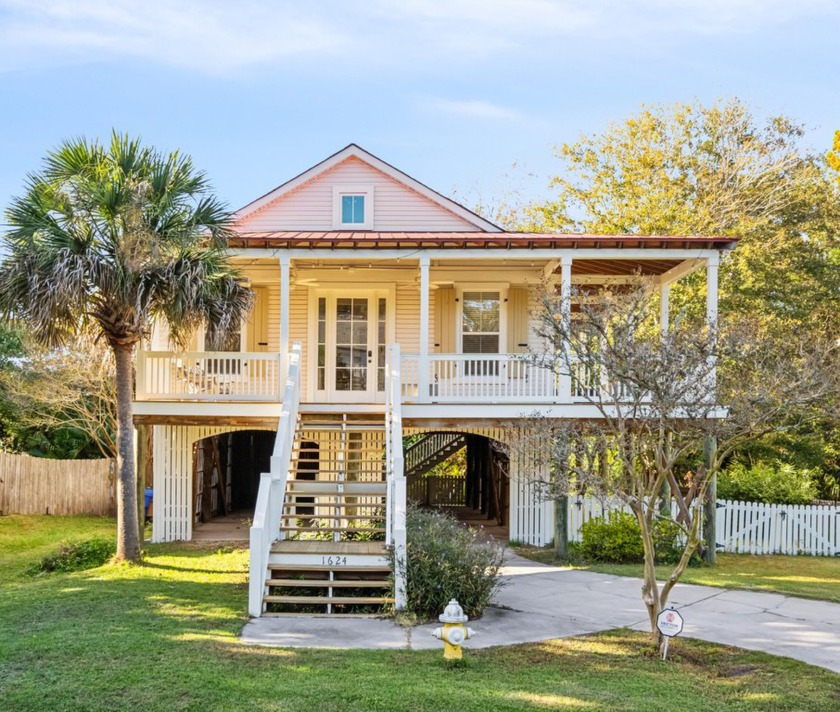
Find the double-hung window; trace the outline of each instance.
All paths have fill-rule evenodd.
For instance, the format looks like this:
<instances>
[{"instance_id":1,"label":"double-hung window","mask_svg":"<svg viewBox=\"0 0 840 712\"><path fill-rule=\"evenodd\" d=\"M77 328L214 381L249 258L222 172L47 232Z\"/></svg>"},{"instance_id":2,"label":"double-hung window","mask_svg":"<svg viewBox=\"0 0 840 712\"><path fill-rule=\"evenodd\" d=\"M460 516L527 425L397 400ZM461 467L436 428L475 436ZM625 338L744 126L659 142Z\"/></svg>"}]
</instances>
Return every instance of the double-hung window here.
<instances>
[{"instance_id":1,"label":"double-hung window","mask_svg":"<svg viewBox=\"0 0 840 712\"><path fill-rule=\"evenodd\" d=\"M500 291L470 291L462 292L461 326L462 350L463 354L498 354L501 340L501 314L502 300ZM468 360L466 364L467 375L498 375L498 361Z\"/></svg>"}]
</instances>

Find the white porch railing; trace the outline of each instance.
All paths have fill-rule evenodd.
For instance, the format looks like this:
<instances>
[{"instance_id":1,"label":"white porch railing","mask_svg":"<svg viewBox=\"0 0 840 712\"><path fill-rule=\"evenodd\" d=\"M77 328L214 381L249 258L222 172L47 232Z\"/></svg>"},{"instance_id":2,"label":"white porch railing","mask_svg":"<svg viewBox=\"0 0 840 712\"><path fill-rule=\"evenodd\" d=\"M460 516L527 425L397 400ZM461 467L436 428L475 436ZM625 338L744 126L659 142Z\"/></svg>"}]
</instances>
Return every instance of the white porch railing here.
<instances>
[{"instance_id":1,"label":"white porch railing","mask_svg":"<svg viewBox=\"0 0 840 712\"><path fill-rule=\"evenodd\" d=\"M284 537L279 527L284 503L287 483L292 461L292 454L299 409L301 376L300 371L301 344L295 343L288 359L288 373L282 403L282 409L274 449L270 461L270 472L262 473L250 535L249 596L249 613L253 616L261 616L269 556L274 541Z\"/></svg>"},{"instance_id":2,"label":"white porch railing","mask_svg":"<svg viewBox=\"0 0 840 712\"><path fill-rule=\"evenodd\" d=\"M278 353L206 352L181 353L157 351L139 351L137 355L137 373L136 400L141 401L177 400L252 401L279 402L281 382L281 359Z\"/></svg>"},{"instance_id":3,"label":"white porch railing","mask_svg":"<svg viewBox=\"0 0 840 712\"><path fill-rule=\"evenodd\" d=\"M428 354L429 380L428 393L421 393L419 387L421 368L421 357L416 354L405 354L402 359L402 395L405 402L535 402L556 401L561 397L562 379L549 368L542 368L532 363L521 354Z\"/></svg>"},{"instance_id":4,"label":"white porch railing","mask_svg":"<svg viewBox=\"0 0 840 712\"><path fill-rule=\"evenodd\" d=\"M386 453L387 475L386 534L386 546L392 546L394 551L395 606L398 611L406 606L406 547L407 543L406 516L407 485L404 470L403 439L401 405L401 362L399 345L395 344L388 349L386 365Z\"/></svg>"},{"instance_id":5,"label":"white porch railing","mask_svg":"<svg viewBox=\"0 0 840 712\"><path fill-rule=\"evenodd\" d=\"M429 375L427 393L421 392L421 355L408 353L402 357L402 401L409 403L431 402L436 403L581 403L597 401L601 393L606 401L612 396L610 386L602 369L585 364L574 364L569 375L548 360L543 365L532 354L429 354L426 363Z\"/></svg>"}]
</instances>

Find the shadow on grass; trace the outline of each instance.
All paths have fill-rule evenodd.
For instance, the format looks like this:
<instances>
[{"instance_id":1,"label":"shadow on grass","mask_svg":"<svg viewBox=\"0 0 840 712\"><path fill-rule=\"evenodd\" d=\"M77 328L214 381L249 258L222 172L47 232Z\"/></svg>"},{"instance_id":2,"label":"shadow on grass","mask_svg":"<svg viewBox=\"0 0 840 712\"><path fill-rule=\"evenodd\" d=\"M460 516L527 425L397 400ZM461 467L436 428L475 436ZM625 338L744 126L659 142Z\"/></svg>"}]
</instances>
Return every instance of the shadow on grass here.
<instances>
[{"instance_id":1,"label":"shadow on grass","mask_svg":"<svg viewBox=\"0 0 840 712\"><path fill-rule=\"evenodd\" d=\"M138 566L114 566L68 575L58 574L2 591L0 609L0 694L4 709L24 711L50 709L84 710L273 709L327 712L331 710L439 710L608 709L725 709L753 693L767 696L752 709L796 709L803 698L818 701L810 709L835 709L824 688L804 689L800 686L826 682L820 670L751 653L683 640L673 647L674 662L659 661L644 634L621 630L594 636L467 652L465 666L453 670L444 664L440 651L347 651L251 647L237 639L246 618L247 595L240 553L219 554L169 550ZM725 674L734 665L749 666L749 671L737 677ZM232 570L241 581L230 581Z\"/></svg>"}]
</instances>

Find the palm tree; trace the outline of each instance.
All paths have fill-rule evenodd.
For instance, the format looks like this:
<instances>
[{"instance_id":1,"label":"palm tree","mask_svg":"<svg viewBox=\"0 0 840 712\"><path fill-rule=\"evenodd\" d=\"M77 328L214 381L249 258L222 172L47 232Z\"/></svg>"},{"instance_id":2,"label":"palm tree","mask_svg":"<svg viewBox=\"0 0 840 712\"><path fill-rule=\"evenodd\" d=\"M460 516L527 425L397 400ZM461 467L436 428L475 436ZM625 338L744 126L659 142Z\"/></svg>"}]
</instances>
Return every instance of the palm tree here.
<instances>
[{"instance_id":1,"label":"palm tree","mask_svg":"<svg viewBox=\"0 0 840 712\"><path fill-rule=\"evenodd\" d=\"M195 168L190 158L175 152L167 155L141 145L141 141L113 132L108 147L82 138L64 142L58 149L47 154L40 172L28 176L25 195L13 200L7 212L8 232L1 238L7 254L0 267L0 315L25 321L39 341L56 346L72 335L88 328L113 350L116 365L118 498L118 558L135 561L141 556L133 448L133 355L136 344L148 334L156 318L165 318L175 342L182 344L199 325L207 324L211 341L220 342L229 326L238 323L250 307L251 295L227 260L228 211L211 193L206 175Z\"/></svg>"}]
</instances>

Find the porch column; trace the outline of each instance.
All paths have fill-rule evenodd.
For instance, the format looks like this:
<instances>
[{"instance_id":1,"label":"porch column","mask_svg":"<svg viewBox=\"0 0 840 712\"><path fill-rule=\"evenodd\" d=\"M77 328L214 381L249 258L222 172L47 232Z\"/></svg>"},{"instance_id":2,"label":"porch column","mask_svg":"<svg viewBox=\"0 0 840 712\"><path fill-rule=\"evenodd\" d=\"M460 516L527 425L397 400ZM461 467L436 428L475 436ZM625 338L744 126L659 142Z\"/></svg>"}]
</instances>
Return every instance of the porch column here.
<instances>
[{"instance_id":1,"label":"porch column","mask_svg":"<svg viewBox=\"0 0 840 712\"><path fill-rule=\"evenodd\" d=\"M430 258L422 255L419 259L420 275L420 313L418 381L418 398L421 402L430 400L429 377L430 368L428 343L429 339L429 276Z\"/></svg>"},{"instance_id":2,"label":"porch column","mask_svg":"<svg viewBox=\"0 0 840 712\"><path fill-rule=\"evenodd\" d=\"M712 337L716 343L717 339L718 317L718 275L719 255L716 253L707 259L707 285L706 308L706 316L707 324L712 333ZM710 366L710 384L713 393L716 386L716 359L712 355Z\"/></svg>"},{"instance_id":3,"label":"porch column","mask_svg":"<svg viewBox=\"0 0 840 712\"><path fill-rule=\"evenodd\" d=\"M570 333L571 317L572 260L571 255L562 255L561 260L561 279L560 283L561 315L564 330L567 335ZM571 401L571 373L563 373L571 370L571 364L562 363L559 378L559 396L560 402L567 403Z\"/></svg>"},{"instance_id":4,"label":"porch column","mask_svg":"<svg viewBox=\"0 0 840 712\"><path fill-rule=\"evenodd\" d=\"M664 336L669 332L670 310L670 283L660 284L660 327L662 335Z\"/></svg>"},{"instance_id":5,"label":"porch column","mask_svg":"<svg viewBox=\"0 0 840 712\"><path fill-rule=\"evenodd\" d=\"M707 284L706 307L706 316L709 327L716 331L717 327L718 297L718 276L719 256L716 254L707 259Z\"/></svg>"},{"instance_id":6,"label":"porch column","mask_svg":"<svg viewBox=\"0 0 840 712\"><path fill-rule=\"evenodd\" d=\"M281 394L287 374L289 346L290 290L290 255L281 255L279 259L280 271L280 335L279 340L281 382L279 386Z\"/></svg>"}]
</instances>

